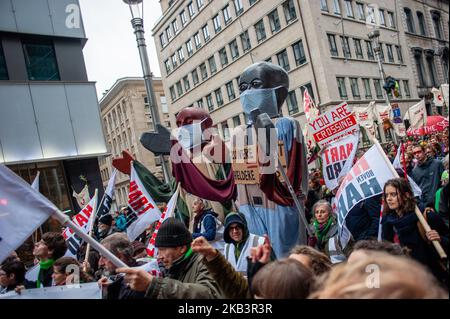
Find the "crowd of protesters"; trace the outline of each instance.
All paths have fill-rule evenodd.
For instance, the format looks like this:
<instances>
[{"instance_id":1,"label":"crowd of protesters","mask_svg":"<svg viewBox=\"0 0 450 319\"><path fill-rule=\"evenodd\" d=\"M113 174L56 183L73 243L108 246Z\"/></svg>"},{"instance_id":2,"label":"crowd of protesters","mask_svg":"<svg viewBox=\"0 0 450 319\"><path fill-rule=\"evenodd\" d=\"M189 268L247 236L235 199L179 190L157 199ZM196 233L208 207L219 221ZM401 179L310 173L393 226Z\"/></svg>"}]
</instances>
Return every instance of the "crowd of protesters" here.
<instances>
[{"instance_id":1,"label":"crowd of protesters","mask_svg":"<svg viewBox=\"0 0 450 319\"><path fill-rule=\"evenodd\" d=\"M406 141L401 163L405 170L399 170L400 178L391 179L385 185L382 194L362 201L346 224L353 236L349 245L341 249L338 222L331 205L335 190L327 189L319 169L310 171L309 190L305 203L305 210L312 236L308 236L308 244L294 247L288 256L275 256L269 237L250 233L244 215L239 212L229 213L221 224L216 213L200 197L193 201L194 222L191 231L182 221L170 217L160 225L156 238L158 273L150 272L141 267L148 259L146 247L157 224L153 224L135 241L131 243L126 234L126 222L127 208L99 218L95 232L96 239L130 268L118 268L105 256L92 249L86 261L86 244L81 246L76 258L64 256L67 248L63 236L56 232L46 232L34 246L33 255L39 268L36 280L25 279L26 267L15 252L0 265L0 293L66 284L74 281L74 276L80 283L97 281L103 289L103 297L109 299L163 298L288 298L314 298L448 298L448 263L440 258L431 241L438 241L447 254L449 245L448 159L448 130L422 139L412 138ZM415 211L416 204L432 230L426 231L419 221ZM406 178L407 173L420 188L423 194L417 198ZM386 154L394 161L398 145L385 145ZM380 221L381 200L384 201L381 226ZM373 273L367 273L368 265L374 269ZM374 280L366 280L372 275Z\"/></svg>"}]
</instances>

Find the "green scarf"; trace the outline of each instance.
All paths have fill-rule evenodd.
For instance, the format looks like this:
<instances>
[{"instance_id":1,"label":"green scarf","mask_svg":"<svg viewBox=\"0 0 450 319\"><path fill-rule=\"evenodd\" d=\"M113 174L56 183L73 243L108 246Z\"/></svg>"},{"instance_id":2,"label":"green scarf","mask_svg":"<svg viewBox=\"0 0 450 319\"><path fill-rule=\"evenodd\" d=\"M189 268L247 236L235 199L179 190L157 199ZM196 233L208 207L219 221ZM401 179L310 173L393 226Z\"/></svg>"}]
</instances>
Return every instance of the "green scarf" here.
<instances>
[{"instance_id":1,"label":"green scarf","mask_svg":"<svg viewBox=\"0 0 450 319\"><path fill-rule=\"evenodd\" d=\"M37 288L40 288L41 286L41 284L40 279L42 270L47 270L51 267L52 267L55 262L55 260L53 259L49 259L45 261L40 261L39 264L40 268L37 280Z\"/></svg>"},{"instance_id":2,"label":"green scarf","mask_svg":"<svg viewBox=\"0 0 450 319\"><path fill-rule=\"evenodd\" d=\"M317 235L319 247L322 243L322 240L323 238L327 233L330 227L333 222L333 219L330 217L328 220L328 221L324 227L321 227L321 226L317 220L314 220L314 227L316 235Z\"/></svg>"}]
</instances>

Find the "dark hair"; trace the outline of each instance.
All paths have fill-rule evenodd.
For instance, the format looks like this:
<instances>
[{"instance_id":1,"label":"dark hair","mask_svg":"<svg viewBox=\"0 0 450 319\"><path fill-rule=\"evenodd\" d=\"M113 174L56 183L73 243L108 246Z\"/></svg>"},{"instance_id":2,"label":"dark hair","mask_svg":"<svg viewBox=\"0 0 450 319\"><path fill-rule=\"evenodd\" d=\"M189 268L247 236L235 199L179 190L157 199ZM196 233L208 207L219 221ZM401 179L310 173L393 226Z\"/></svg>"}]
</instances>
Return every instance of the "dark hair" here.
<instances>
[{"instance_id":1,"label":"dark hair","mask_svg":"<svg viewBox=\"0 0 450 319\"><path fill-rule=\"evenodd\" d=\"M66 271L66 270L69 265L74 265L78 267L79 269L80 282L86 282L93 281L93 278L84 272L79 262L75 259L71 257L60 257L62 258L57 259L53 265L54 267L58 267L60 272L62 272L68 275L71 274Z\"/></svg>"},{"instance_id":2,"label":"dark hair","mask_svg":"<svg viewBox=\"0 0 450 319\"><path fill-rule=\"evenodd\" d=\"M329 257L325 254L309 246L301 245L297 245L289 252L292 254L300 254L305 255L309 257L311 261L311 269L316 276L318 276L328 272L332 268L332 264Z\"/></svg>"},{"instance_id":3,"label":"dark hair","mask_svg":"<svg viewBox=\"0 0 450 319\"><path fill-rule=\"evenodd\" d=\"M50 251L51 249L52 251L52 259L57 259L63 256L67 250L67 246L64 238L61 233L55 232L48 232L44 234L43 233L42 239Z\"/></svg>"},{"instance_id":4,"label":"dark hair","mask_svg":"<svg viewBox=\"0 0 450 319\"><path fill-rule=\"evenodd\" d=\"M387 204L385 194L387 186L393 186L397 191L397 198L399 205L398 212L401 216L409 213L414 212L416 203L413 192L409 183L406 179L402 178L395 178L387 181L384 186L383 191L384 206L383 209L383 215L393 214L396 211L391 210Z\"/></svg>"},{"instance_id":5,"label":"dark hair","mask_svg":"<svg viewBox=\"0 0 450 319\"><path fill-rule=\"evenodd\" d=\"M393 243L387 241L369 240L361 240L357 242L356 242L354 246L353 247L353 251L360 250L360 249L364 250L373 251L380 251L385 252L391 255L399 256L403 256L406 255L406 251L399 244Z\"/></svg>"},{"instance_id":6,"label":"dark hair","mask_svg":"<svg viewBox=\"0 0 450 319\"><path fill-rule=\"evenodd\" d=\"M304 299L308 297L314 282L314 273L298 261L293 259L287 259L277 260L266 265L257 272L252 282L252 294L267 299Z\"/></svg>"},{"instance_id":7,"label":"dark hair","mask_svg":"<svg viewBox=\"0 0 450 319\"><path fill-rule=\"evenodd\" d=\"M16 259L7 259L7 261L3 263L0 267L7 275L14 274L15 276L15 281L16 285L20 285L24 282L26 270L23 262Z\"/></svg>"}]
</instances>

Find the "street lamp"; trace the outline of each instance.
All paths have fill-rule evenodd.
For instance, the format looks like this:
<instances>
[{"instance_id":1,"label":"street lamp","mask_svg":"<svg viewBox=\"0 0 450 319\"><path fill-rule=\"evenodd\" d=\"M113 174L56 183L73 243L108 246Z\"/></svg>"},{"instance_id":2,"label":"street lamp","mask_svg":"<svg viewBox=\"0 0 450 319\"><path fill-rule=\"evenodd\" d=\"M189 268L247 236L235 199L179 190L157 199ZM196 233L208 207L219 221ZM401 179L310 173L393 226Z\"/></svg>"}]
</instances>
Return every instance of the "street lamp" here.
<instances>
[{"instance_id":1,"label":"street lamp","mask_svg":"<svg viewBox=\"0 0 450 319\"><path fill-rule=\"evenodd\" d=\"M385 83L385 78L386 78L381 59L381 47L379 39L380 35L380 31L378 30L374 30L369 33L368 36L372 43L375 54L377 60L378 66L379 71L382 82L382 86L384 87ZM391 105L388 93L386 91L384 92L385 100L388 106L392 106ZM392 136L395 144L398 145L397 137L395 131L393 130L392 129L391 134Z\"/></svg>"},{"instance_id":2,"label":"street lamp","mask_svg":"<svg viewBox=\"0 0 450 319\"><path fill-rule=\"evenodd\" d=\"M156 99L153 88L153 75L150 68L144 34L143 19L143 0L122 0L129 6L132 17L131 23L135 34L140 57L146 91L151 113L153 126L153 130L157 132L157 128L160 123L159 113L157 109ZM164 177L166 183L170 182L168 167L163 155L159 155L160 162L162 166Z\"/></svg>"}]
</instances>

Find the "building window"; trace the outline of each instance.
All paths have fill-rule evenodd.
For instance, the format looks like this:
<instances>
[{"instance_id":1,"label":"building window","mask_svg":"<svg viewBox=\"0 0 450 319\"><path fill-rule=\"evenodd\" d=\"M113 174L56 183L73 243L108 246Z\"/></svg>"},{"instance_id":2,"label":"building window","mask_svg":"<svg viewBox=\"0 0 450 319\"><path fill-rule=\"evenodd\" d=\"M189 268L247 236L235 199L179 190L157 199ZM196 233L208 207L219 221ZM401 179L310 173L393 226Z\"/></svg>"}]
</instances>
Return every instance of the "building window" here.
<instances>
[{"instance_id":1,"label":"building window","mask_svg":"<svg viewBox=\"0 0 450 319\"><path fill-rule=\"evenodd\" d=\"M360 20L364 20L366 19L365 16L364 4L362 3L357 2L356 4L357 10L357 18Z\"/></svg>"},{"instance_id":2,"label":"building window","mask_svg":"<svg viewBox=\"0 0 450 319\"><path fill-rule=\"evenodd\" d=\"M177 51L180 64L184 62L185 59L183 49L182 47L177 50Z\"/></svg>"},{"instance_id":3,"label":"building window","mask_svg":"<svg viewBox=\"0 0 450 319\"><path fill-rule=\"evenodd\" d=\"M441 17L439 12L435 11L434 11L431 13L432 17L433 25L435 33L436 38L440 39L444 38L442 36L442 34Z\"/></svg>"},{"instance_id":4,"label":"building window","mask_svg":"<svg viewBox=\"0 0 450 319\"><path fill-rule=\"evenodd\" d=\"M281 26L277 9L275 9L268 15L271 29L272 33L274 33L280 30Z\"/></svg>"},{"instance_id":5,"label":"building window","mask_svg":"<svg viewBox=\"0 0 450 319\"><path fill-rule=\"evenodd\" d=\"M194 86L198 84L199 82L199 78L198 74L197 69L194 69L191 73L193 81Z\"/></svg>"},{"instance_id":6,"label":"building window","mask_svg":"<svg viewBox=\"0 0 450 319\"><path fill-rule=\"evenodd\" d=\"M351 89L353 98L355 99L359 99L361 98L359 89L358 80L357 78L350 78Z\"/></svg>"},{"instance_id":7,"label":"building window","mask_svg":"<svg viewBox=\"0 0 450 319\"><path fill-rule=\"evenodd\" d=\"M289 92L286 100L289 114L290 115L294 114L299 112L297 100L295 90Z\"/></svg>"},{"instance_id":8,"label":"building window","mask_svg":"<svg viewBox=\"0 0 450 319\"><path fill-rule=\"evenodd\" d=\"M347 37L340 36L341 41L342 45L343 53L344 53L344 57L349 58L351 58L351 53L349 43L349 38Z\"/></svg>"},{"instance_id":9,"label":"building window","mask_svg":"<svg viewBox=\"0 0 450 319\"><path fill-rule=\"evenodd\" d=\"M175 83L177 84L176 85L178 96L180 96L184 93L183 92L182 86L180 81L179 81Z\"/></svg>"},{"instance_id":10,"label":"building window","mask_svg":"<svg viewBox=\"0 0 450 319\"><path fill-rule=\"evenodd\" d=\"M265 62L272 63L272 57L270 57L266 59Z\"/></svg>"},{"instance_id":11,"label":"building window","mask_svg":"<svg viewBox=\"0 0 450 319\"><path fill-rule=\"evenodd\" d=\"M27 71L29 80L48 81L59 81L60 77L57 64L56 57L53 45L49 43L30 43L25 42L23 45L24 52Z\"/></svg>"},{"instance_id":12,"label":"building window","mask_svg":"<svg viewBox=\"0 0 450 319\"><path fill-rule=\"evenodd\" d=\"M411 33L415 33L414 23L412 14L410 9L408 8L404 8L404 12L407 26L407 31Z\"/></svg>"},{"instance_id":13,"label":"building window","mask_svg":"<svg viewBox=\"0 0 450 319\"><path fill-rule=\"evenodd\" d=\"M233 41L229 43L230 50L232 58L233 61L239 57L239 52L238 45L236 40L233 40Z\"/></svg>"},{"instance_id":14,"label":"building window","mask_svg":"<svg viewBox=\"0 0 450 319\"><path fill-rule=\"evenodd\" d=\"M197 106L200 108L204 108L203 99L204 98L202 98L197 101Z\"/></svg>"},{"instance_id":15,"label":"building window","mask_svg":"<svg viewBox=\"0 0 450 319\"><path fill-rule=\"evenodd\" d=\"M301 40L296 43L292 45L293 53L294 51L294 56L296 63L297 66L302 64L306 63L306 58L303 46L302 40Z\"/></svg>"},{"instance_id":16,"label":"building window","mask_svg":"<svg viewBox=\"0 0 450 319\"><path fill-rule=\"evenodd\" d=\"M262 18L261 20L257 22L254 26L258 43L266 39L266 34L264 24L264 22Z\"/></svg>"},{"instance_id":17,"label":"building window","mask_svg":"<svg viewBox=\"0 0 450 319\"><path fill-rule=\"evenodd\" d=\"M180 13L180 17L181 23L183 27L185 26L187 22L187 18L184 10L183 9Z\"/></svg>"},{"instance_id":18,"label":"building window","mask_svg":"<svg viewBox=\"0 0 450 319\"><path fill-rule=\"evenodd\" d=\"M301 95L303 98L305 90L308 90L308 92L310 95L313 101L314 99L315 101L314 91L313 91L311 83L307 83L307 84L301 86L300 88L301 92Z\"/></svg>"},{"instance_id":19,"label":"building window","mask_svg":"<svg viewBox=\"0 0 450 319\"><path fill-rule=\"evenodd\" d=\"M217 15L213 17L213 22L215 33L219 33L217 32L221 31L221 26L220 17L217 13Z\"/></svg>"},{"instance_id":20,"label":"building window","mask_svg":"<svg viewBox=\"0 0 450 319\"><path fill-rule=\"evenodd\" d=\"M223 15L225 24L226 25L231 21L231 17L229 11L229 6L227 6L229 5L225 6L222 10Z\"/></svg>"},{"instance_id":21,"label":"building window","mask_svg":"<svg viewBox=\"0 0 450 319\"><path fill-rule=\"evenodd\" d=\"M367 49L367 56L369 60L374 60L374 53L372 43L369 41L365 41Z\"/></svg>"},{"instance_id":22,"label":"building window","mask_svg":"<svg viewBox=\"0 0 450 319\"><path fill-rule=\"evenodd\" d=\"M173 35L172 36L172 31L170 26L168 26L165 30L167 37L168 41L169 40L171 39Z\"/></svg>"},{"instance_id":23,"label":"building window","mask_svg":"<svg viewBox=\"0 0 450 319\"><path fill-rule=\"evenodd\" d=\"M226 83L226 88L229 101L234 100L236 97L234 88L233 83L231 80L230 82Z\"/></svg>"},{"instance_id":24,"label":"building window","mask_svg":"<svg viewBox=\"0 0 450 319\"><path fill-rule=\"evenodd\" d=\"M200 9L204 4L204 0L199 0L195 1L197 2L197 7Z\"/></svg>"},{"instance_id":25,"label":"building window","mask_svg":"<svg viewBox=\"0 0 450 319\"><path fill-rule=\"evenodd\" d=\"M202 44L201 43L200 35L198 31L197 33L194 34L194 41L196 48L196 49L200 48Z\"/></svg>"},{"instance_id":26,"label":"building window","mask_svg":"<svg viewBox=\"0 0 450 319\"><path fill-rule=\"evenodd\" d=\"M382 26L386 26L385 15L385 11L383 9L379 9L380 23Z\"/></svg>"},{"instance_id":27,"label":"building window","mask_svg":"<svg viewBox=\"0 0 450 319\"><path fill-rule=\"evenodd\" d=\"M169 88L172 102L176 99L176 94L174 86L172 86Z\"/></svg>"},{"instance_id":28,"label":"building window","mask_svg":"<svg viewBox=\"0 0 450 319\"><path fill-rule=\"evenodd\" d=\"M417 11L417 15L419 27L420 34L424 36L426 35L426 32L425 21L423 13L419 11Z\"/></svg>"},{"instance_id":29,"label":"building window","mask_svg":"<svg viewBox=\"0 0 450 319\"><path fill-rule=\"evenodd\" d=\"M344 0L344 2L346 14L347 17L354 18L353 8L352 5L352 1L350 0Z\"/></svg>"},{"instance_id":30,"label":"building window","mask_svg":"<svg viewBox=\"0 0 450 319\"><path fill-rule=\"evenodd\" d=\"M227 54L226 49L224 46L223 48L219 50L219 54L222 67L226 66L228 63L228 58Z\"/></svg>"},{"instance_id":31,"label":"building window","mask_svg":"<svg viewBox=\"0 0 450 319\"><path fill-rule=\"evenodd\" d=\"M390 63L394 63L394 58L392 45L388 44L386 44L386 45L388 60Z\"/></svg>"},{"instance_id":32,"label":"building window","mask_svg":"<svg viewBox=\"0 0 450 319\"><path fill-rule=\"evenodd\" d=\"M296 13L296 12L293 0L288 0L283 3L283 7L286 20L287 23L297 18Z\"/></svg>"},{"instance_id":33,"label":"building window","mask_svg":"<svg viewBox=\"0 0 450 319\"><path fill-rule=\"evenodd\" d=\"M236 14L237 16L241 14L244 11L242 3L242 0L233 0Z\"/></svg>"},{"instance_id":34,"label":"building window","mask_svg":"<svg viewBox=\"0 0 450 319\"><path fill-rule=\"evenodd\" d=\"M354 43L356 56L358 59L364 59L361 43L361 40L359 39L354 39Z\"/></svg>"},{"instance_id":35,"label":"building window","mask_svg":"<svg viewBox=\"0 0 450 319\"><path fill-rule=\"evenodd\" d=\"M209 94L206 96L207 106L209 111L213 111L214 110L214 106L212 98L212 96L213 95Z\"/></svg>"},{"instance_id":36,"label":"building window","mask_svg":"<svg viewBox=\"0 0 450 319\"><path fill-rule=\"evenodd\" d=\"M230 139L230 134L228 125L226 121L221 123L222 131L224 140L226 141Z\"/></svg>"},{"instance_id":37,"label":"building window","mask_svg":"<svg viewBox=\"0 0 450 319\"><path fill-rule=\"evenodd\" d=\"M189 16L191 17L196 14L194 6L192 2L190 2L187 7L188 7Z\"/></svg>"},{"instance_id":38,"label":"building window","mask_svg":"<svg viewBox=\"0 0 450 319\"><path fill-rule=\"evenodd\" d=\"M179 32L178 23L177 25L177 20L173 20L172 23L172 27L174 31L175 35L176 34Z\"/></svg>"},{"instance_id":39,"label":"building window","mask_svg":"<svg viewBox=\"0 0 450 319\"><path fill-rule=\"evenodd\" d=\"M374 80L374 84L376 95L376 96L378 99L382 99L383 97L381 85L381 83L380 79L374 79L373 82Z\"/></svg>"},{"instance_id":40,"label":"building window","mask_svg":"<svg viewBox=\"0 0 450 319\"><path fill-rule=\"evenodd\" d=\"M341 15L340 2L340 0L333 0L333 6L335 15L336 14Z\"/></svg>"},{"instance_id":41,"label":"building window","mask_svg":"<svg viewBox=\"0 0 450 319\"><path fill-rule=\"evenodd\" d=\"M381 43L379 44L380 48L379 47L380 51L380 53L379 51L381 61L383 61L384 63L385 59L383 45L383 43Z\"/></svg>"},{"instance_id":42,"label":"building window","mask_svg":"<svg viewBox=\"0 0 450 319\"><path fill-rule=\"evenodd\" d=\"M394 13L390 11L388 11L388 13L389 27L390 27L395 29L396 27Z\"/></svg>"},{"instance_id":43,"label":"building window","mask_svg":"<svg viewBox=\"0 0 450 319\"><path fill-rule=\"evenodd\" d=\"M400 46L396 46L397 58L399 63L402 64L403 64L403 58L401 48Z\"/></svg>"},{"instance_id":44,"label":"building window","mask_svg":"<svg viewBox=\"0 0 450 319\"><path fill-rule=\"evenodd\" d=\"M337 77L337 82L339 93L341 99L348 99L347 92L345 84L345 78L341 77Z\"/></svg>"},{"instance_id":45,"label":"building window","mask_svg":"<svg viewBox=\"0 0 450 319\"><path fill-rule=\"evenodd\" d=\"M185 91L188 91L190 88L190 84L188 76L187 75L184 77L183 78L184 87Z\"/></svg>"},{"instance_id":46,"label":"building window","mask_svg":"<svg viewBox=\"0 0 450 319\"><path fill-rule=\"evenodd\" d=\"M424 87L426 86L424 73L425 74L424 68L422 60L422 55L421 51L414 53L414 57L419 81L419 85L420 87Z\"/></svg>"},{"instance_id":47,"label":"building window","mask_svg":"<svg viewBox=\"0 0 450 319\"><path fill-rule=\"evenodd\" d=\"M177 67L177 59L175 54L174 53L171 57L172 64L174 69Z\"/></svg>"},{"instance_id":48,"label":"building window","mask_svg":"<svg viewBox=\"0 0 450 319\"><path fill-rule=\"evenodd\" d=\"M204 25L202 28L202 32L204 37L205 42L206 42L210 39L210 35L208 27L208 25Z\"/></svg>"},{"instance_id":49,"label":"building window","mask_svg":"<svg viewBox=\"0 0 450 319\"><path fill-rule=\"evenodd\" d=\"M372 97L371 89L370 84L370 79L366 78L364 78L362 79L364 86L365 94L365 98L367 99L371 99Z\"/></svg>"},{"instance_id":50,"label":"building window","mask_svg":"<svg viewBox=\"0 0 450 319\"><path fill-rule=\"evenodd\" d=\"M159 35L161 47L165 47L165 46L167 43L164 31L163 33L162 33Z\"/></svg>"},{"instance_id":51,"label":"building window","mask_svg":"<svg viewBox=\"0 0 450 319\"><path fill-rule=\"evenodd\" d=\"M375 14L375 8L373 4L368 4L367 7L367 16L369 23L374 24L376 23Z\"/></svg>"},{"instance_id":52,"label":"building window","mask_svg":"<svg viewBox=\"0 0 450 319\"><path fill-rule=\"evenodd\" d=\"M243 50L243 52L245 52L251 49L251 45L250 40L248 33L248 32L246 29L240 36L241 41Z\"/></svg>"},{"instance_id":53,"label":"building window","mask_svg":"<svg viewBox=\"0 0 450 319\"><path fill-rule=\"evenodd\" d=\"M234 127L237 127L241 125L241 123L240 116L238 115L236 116L234 116L233 119L233 123Z\"/></svg>"},{"instance_id":54,"label":"building window","mask_svg":"<svg viewBox=\"0 0 450 319\"><path fill-rule=\"evenodd\" d=\"M328 12L328 9L327 0L320 0L320 4L322 12L323 11Z\"/></svg>"},{"instance_id":55,"label":"building window","mask_svg":"<svg viewBox=\"0 0 450 319\"><path fill-rule=\"evenodd\" d=\"M259 0L249 0L249 6L251 6Z\"/></svg>"},{"instance_id":56,"label":"building window","mask_svg":"<svg viewBox=\"0 0 450 319\"><path fill-rule=\"evenodd\" d=\"M431 50L426 53L426 60L429 74L431 82L431 86L437 87L438 86L436 74L436 70L434 60L434 51Z\"/></svg>"},{"instance_id":57,"label":"building window","mask_svg":"<svg viewBox=\"0 0 450 319\"><path fill-rule=\"evenodd\" d=\"M401 81L403 82L403 87L405 92L405 96L407 97L411 97L409 85L409 81L407 80L405 80Z\"/></svg>"},{"instance_id":58,"label":"building window","mask_svg":"<svg viewBox=\"0 0 450 319\"><path fill-rule=\"evenodd\" d=\"M278 64L287 71L291 70L290 69L290 67L287 52L288 51L284 50L277 54Z\"/></svg>"},{"instance_id":59,"label":"building window","mask_svg":"<svg viewBox=\"0 0 450 319\"><path fill-rule=\"evenodd\" d=\"M166 69L166 73L169 74L171 71L171 66L169 61L168 59L164 61L165 69Z\"/></svg>"},{"instance_id":60,"label":"building window","mask_svg":"<svg viewBox=\"0 0 450 319\"><path fill-rule=\"evenodd\" d=\"M202 78L202 80L205 80L208 76L207 68L205 63L202 63L200 66L200 71Z\"/></svg>"},{"instance_id":61,"label":"building window","mask_svg":"<svg viewBox=\"0 0 450 319\"><path fill-rule=\"evenodd\" d=\"M217 104L218 107L222 106L224 104L221 88L219 88L214 91Z\"/></svg>"},{"instance_id":62,"label":"building window","mask_svg":"<svg viewBox=\"0 0 450 319\"><path fill-rule=\"evenodd\" d=\"M187 52L189 57L192 56L193 53L192 40L190 39L185 43L186 45Z\"/></svg>"},{"instance_id":63,"label":"building window","mask_svg":"<svg viewBox=\"0 0 450 319\"><path fill-rule=\"evenodd\" d=\"M328 39L330 50L331 56L338 56L338 51L335 38L335 35L328 34Z\"/></svg>"},{"instance_id":64,"label":"building window","mask_svg":"<svg viewBox=\"0 0 450 319\"><path fill-rule=\"evenodd\" d=\"M212 56L208 59L208 63L210 68L210 73L213 74L217 72L217 68L215 60L215 58L216 57Z\"/></svg>"}]
</instances>

